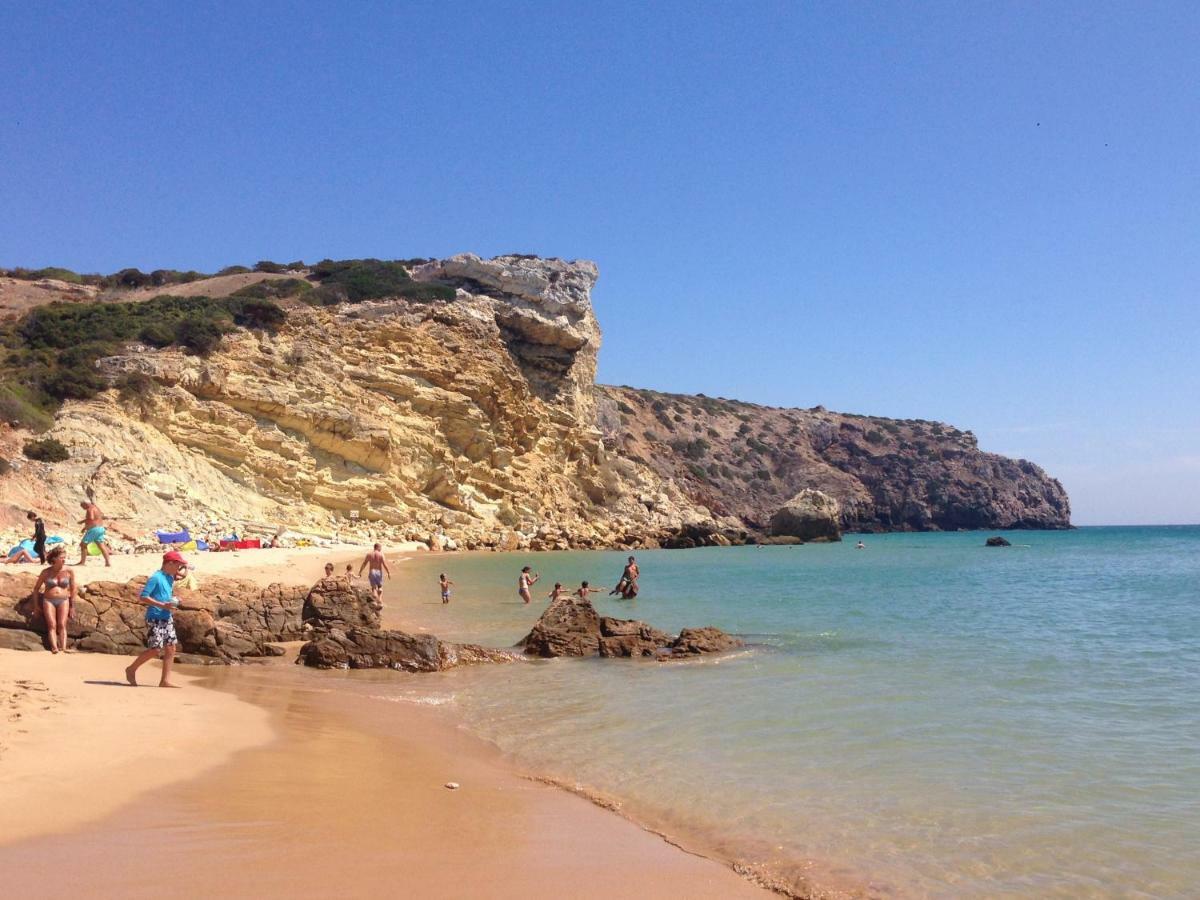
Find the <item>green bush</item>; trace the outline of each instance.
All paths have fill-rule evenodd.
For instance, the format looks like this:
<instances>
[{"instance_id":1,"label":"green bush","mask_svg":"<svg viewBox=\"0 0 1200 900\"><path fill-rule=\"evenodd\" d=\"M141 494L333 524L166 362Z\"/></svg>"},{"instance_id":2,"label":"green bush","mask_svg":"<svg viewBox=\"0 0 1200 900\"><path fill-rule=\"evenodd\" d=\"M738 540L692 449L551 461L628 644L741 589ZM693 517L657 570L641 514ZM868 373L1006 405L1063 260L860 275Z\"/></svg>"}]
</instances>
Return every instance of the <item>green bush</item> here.
<instances>
[{"instance_id":1,"label":"green bush","mask_svg":"<svg viewBox=\"0 0 1200 900\"><path fill-rule=\"evenodd\" d=\"M405 263L414 261L384 261L376 259L355 259L338 261L325 259L312 266L311 271L313 276L322 282L322 286L339 286L345 289L346 302L361 302L366 300L394 297L423 301L454 299L455 291L452 286L433 282L419 282L412 280Z\"/></svg>"},{"instance_id":2,"label":"green bush","mask_svg":"<svg viewBox=\"0 0 1200 900\"><path fill-rule=\"evenodd\" d=\"M222 326L220 320L198 317L181 320L176 328L175 342L197 355L208 355L217 347L221 339L228 329Z\"/></svg>"},{"instance_id":3,"label":"green bush","mask_svg":"<svg viewBox=\"0 0 1200 900\"><path fill-rule=\"evenodd\" d=\"M286 313L279 305L268 299L246 298L231 298L229 309L232 315L234 323L240 327L273 330L281 326L286 319Z\"/></svg>"},{"instance_id":4,"label":"green bush","mask_svg":"<svg viewBox=\"0 0 1200 900\"><path fill-rule=\"evenodd\" d=\"M61 442L54 438L43 438L25 443L23 450L25 456L34 460L53 463L67 460L70 456L68 450Z\"/></svg>"},{"instance_id":5,"label":"green bush","mask_svg":"<svg viewBox=\"0 0 1200 900\"><path fill-rule=\"evenodd\" d=\"M252 269L256 272L269 273L282 273L287 270L285 266L268 260L259 260Z\"/></svg>"},{"instance_id":6,"label":"green bush","mask_svg":"<svg viewBox=\"0 0 1200 900\"><path fill-rule=\"evenodd\" d=\"M112 385L118 389L120 399L127 402L137 399L140 399L152 391L156 382L149 376L141 372L131 372L120 376Z\"/></svg>"},{"instance_id":7,"label":"green bush","mask_svg":"<svg viewBox=\"0 0 1200 900\"><path fill-rule=\"evenodd\" d=\"M884 443L886 439L882 432L877 430L870 430L865 434L865 438L870 444L877 445Z\"/></svg>"},{"instance_id":8,"label":"green bush","mask_svg":"<svg viewBox=\"0 0 1200 900\"><path fill-rule=\"evenodd\" d=\"M237 274L247 274L252 271L247 267L239 265L231 265L220 270L215 274L218 276L223 276Z\"/></svg>"}]
</instances>

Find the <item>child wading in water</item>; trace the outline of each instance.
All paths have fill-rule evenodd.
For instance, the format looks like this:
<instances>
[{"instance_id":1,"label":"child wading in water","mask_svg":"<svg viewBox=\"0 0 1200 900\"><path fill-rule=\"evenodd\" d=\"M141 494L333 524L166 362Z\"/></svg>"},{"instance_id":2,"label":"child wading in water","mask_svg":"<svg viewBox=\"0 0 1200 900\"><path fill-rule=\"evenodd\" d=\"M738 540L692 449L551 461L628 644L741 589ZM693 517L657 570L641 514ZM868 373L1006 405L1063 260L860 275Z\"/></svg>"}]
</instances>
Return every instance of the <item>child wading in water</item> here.
<instances>
[{"instance_id":1,"label":"child wading in water","mask_svg":"<svg viewBox=\"0 0 1200 900\"><path fill-rule=\"evenodd\" d=\"M547 597L552 602L560 599L569 595L561 582L556 582L551 593Z\"/></svg>"},{"instance_id":2,"label":"child wading in water","mask_svg":"<svg viewBox=\"0 0 1200 900\"><path fill-rule=\"evenodd\" d=\"M180 687L169 682L178 642L171 611L180 604L173 597L174 582L186 572L186 559L177 550L164 554L161 569L150 576L140 595L141 602L148 607L145 616L147 628L146 649L124 672L130 685L137 686L136 671L143 664L161 655L163 663L159 687L171 688Z\"/></svg>"},{"instance_id":3,"label":"child wading in water","mask_svg":"<svg viewBox=\"0 0 1200 900\"><path fill-rule=\"evenodd\" d=\"M450 586L454 584L454 581L448 579L445 573L441 573L439 580L441 593L442 603L447 605L450 601Z\"/></svg>"},{"instance_id":4,"label":"child wading in water","mask_svg":"<svg viewBox=\"0 0 1200 900\"><path fill-rule=\"evenodd\" d=\"M597 593L601 592L601 589L591 588L588 581L583 581L580 587L574 592L574 596L581 600L585 600L588 599L591 593Z\"/></svg>"}]
</instances>

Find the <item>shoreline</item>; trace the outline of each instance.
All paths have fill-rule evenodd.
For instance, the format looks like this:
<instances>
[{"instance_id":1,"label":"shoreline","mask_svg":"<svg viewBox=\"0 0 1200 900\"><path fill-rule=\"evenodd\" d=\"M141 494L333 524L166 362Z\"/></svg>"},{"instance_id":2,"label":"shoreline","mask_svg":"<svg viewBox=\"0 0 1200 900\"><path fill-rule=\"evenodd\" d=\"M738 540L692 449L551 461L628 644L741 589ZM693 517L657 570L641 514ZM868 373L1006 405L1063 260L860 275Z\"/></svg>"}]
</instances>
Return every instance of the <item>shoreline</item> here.
<instances>
[{"instance_id":1,"label":"shoreline","mask_svg":"<svg viewBox=\"0 0 1200 900\"><path fill-rule=\"evenodd\" d=\"M141 871L142 841L153 840L155 865L166 872L186 872L190 882L233 898L273 894L375 896L389 888L435 896L560 896L607 898L633 890L646 897L752 898L770 894L720 863L694 854L571 793L536 782L515 769L494 749L434 710L398 702L383 716L378 701L328 683L339 674L276 665L205 670L202 690L266 712L275 738L233 753L213 768L155 793L153 804L137 796L105 817L53 830L57 837L0 839L0 865L12 873L7 885L18 893L48 897L77 895L79 885L45 886L44 871L61 857L89 876L89 896L135 897L161 894L161 885Z\"/></svg>"}]
</instances>

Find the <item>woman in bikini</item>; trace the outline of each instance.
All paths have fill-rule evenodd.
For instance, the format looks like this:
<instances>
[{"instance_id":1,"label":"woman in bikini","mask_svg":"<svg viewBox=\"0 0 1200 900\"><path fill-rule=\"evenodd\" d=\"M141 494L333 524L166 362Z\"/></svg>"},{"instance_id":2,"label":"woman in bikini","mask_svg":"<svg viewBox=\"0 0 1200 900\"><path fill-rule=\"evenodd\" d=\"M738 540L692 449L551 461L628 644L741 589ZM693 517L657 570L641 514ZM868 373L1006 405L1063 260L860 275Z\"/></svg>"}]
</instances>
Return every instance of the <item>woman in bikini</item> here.
<instances>
[{"instance_id":1,"label":"woman in bikini","mask_svg":"<svg viewBox=\"0 0 1200 900\"><path fill-rule=\"evenodd\" d=\"M534 583L539 579L540 575L536 573L531 573L531 566L524 566L521 571L518 584L518 593L525 604L531 603L531 589Z\"/></svg>"},{"instance_id":2,"label":"woman in bikini","mask_svg":"<svg viewBox=\"0 0 1200 900\"><path fill-rule=\"evenodd\" d=\"M51 651L56 654L67 649L67 624L76 596L76 586L73 571L65 566L66 553L62 546L57 546L49 551L47 558L49 565L40 574L34 588L34 596L41 604L46 624Z\"/></svg>"}]
</instances>

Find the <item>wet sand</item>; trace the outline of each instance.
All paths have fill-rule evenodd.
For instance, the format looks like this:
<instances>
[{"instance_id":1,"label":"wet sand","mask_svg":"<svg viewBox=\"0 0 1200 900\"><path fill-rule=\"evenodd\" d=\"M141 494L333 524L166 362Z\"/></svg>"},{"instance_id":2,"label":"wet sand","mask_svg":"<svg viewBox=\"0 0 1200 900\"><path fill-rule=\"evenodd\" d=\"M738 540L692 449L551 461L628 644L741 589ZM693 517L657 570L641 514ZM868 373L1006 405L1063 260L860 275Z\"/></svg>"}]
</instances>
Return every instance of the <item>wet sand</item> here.
<instances>
[{"instance_id":1,"label":"wet sand","mask_svg":"<svg viewBox=\"0 0 1200 900\"><path fill-rule=\"evenodd\" d=\"M0 830L0 866L13 896L151 897L165 891L235 897L272 895L357 897L394 896L463 897L762 897L768 895L721 864L688 853L581 798L522 777L489 746L462 733L440 711L376 701L336 689L338 680L359 674L316 672L282 665L209 671L206 683L219 688L213 695L246 701L268 712L277 737L267 745L242 750L198 778L156 789L107 818L52 837L12 841ZM59 879L46 880L56 860L69 861Z\"/></svg>"}]
</instances>

